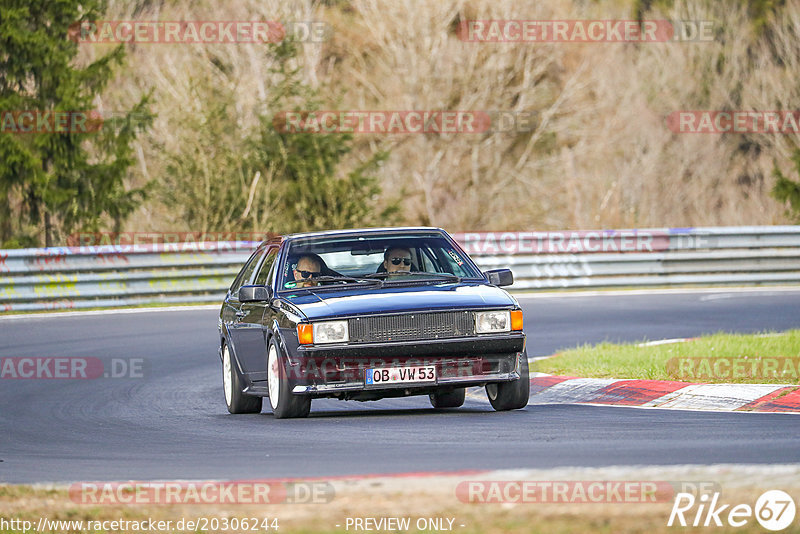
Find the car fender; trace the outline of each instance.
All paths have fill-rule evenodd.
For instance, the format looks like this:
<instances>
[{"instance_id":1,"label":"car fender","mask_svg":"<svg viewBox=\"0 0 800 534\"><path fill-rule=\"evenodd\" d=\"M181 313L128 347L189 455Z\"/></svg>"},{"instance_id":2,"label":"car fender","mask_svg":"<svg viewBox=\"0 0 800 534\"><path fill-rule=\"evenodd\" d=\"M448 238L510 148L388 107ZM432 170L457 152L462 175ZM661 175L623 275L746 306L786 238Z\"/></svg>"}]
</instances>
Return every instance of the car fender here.
<instances>
[{"instance_id":1,"label":"car fender","mask_svg":"<svg viewBox=\"0 0 800 534\"><path fill-rule=\"evenodd\" d=\"M267 330L266 341L267 347L271 341L272 337L276 337L279 349L281 350L282 354L286 355L287 353L286 347L277 319L273 319L273 322Z\"/></svg>"},{"instance_id":2,"label":"car fender","mask_svg":"<svg viewBox=\"0 0 800 534\"><path fill-rule=\"evenodd\" d=\"M274 335L277 339L279 348L282 354L287 360L288 364L292 366L300 364L297 358L296 352L289 349L284 336L288 334L292 329L281 328L277 320L273 320L267 340L268 344Z\"/></svg>"},{"instance_id":3,"label":"car fender","mask_svg":"<svg viewBox=\"0 0 800 534\"><path fill-rule=\"evenodd\" d=\"M220 359L220 362L222 362L222 348L223 344L227 344L231 355L232 362L241 376L245 376L244 371L240 364L236 351L234 344L230 340L229 334L226 330L224 333L221 333L220 340L220 345L218 349L218 355Z\"/></svg>"}]
</instances>

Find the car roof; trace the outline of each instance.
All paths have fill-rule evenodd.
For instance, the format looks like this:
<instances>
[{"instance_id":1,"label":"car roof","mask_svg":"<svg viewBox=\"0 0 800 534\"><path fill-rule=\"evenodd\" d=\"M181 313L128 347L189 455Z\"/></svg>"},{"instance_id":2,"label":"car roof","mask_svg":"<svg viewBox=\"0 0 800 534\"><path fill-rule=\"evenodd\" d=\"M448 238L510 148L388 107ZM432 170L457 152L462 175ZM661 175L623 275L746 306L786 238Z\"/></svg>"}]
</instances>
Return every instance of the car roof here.
<instances>
[{"instance_id":1,"label":"car roof","mask_svg":"<svg viewBox=\"0 0 800 534\"><path fill-rule=\"evenodd\" d=\"M417 226L415 227L390 227L368 228L337 230L331 230L299 233L289 234L281 237L281 241L291 240L299 238L317 237L322 236L350 235L373 234L379 234L411 232L424 232L426 231L445 232L442 228Z\"/></svg>"}]
</instances>

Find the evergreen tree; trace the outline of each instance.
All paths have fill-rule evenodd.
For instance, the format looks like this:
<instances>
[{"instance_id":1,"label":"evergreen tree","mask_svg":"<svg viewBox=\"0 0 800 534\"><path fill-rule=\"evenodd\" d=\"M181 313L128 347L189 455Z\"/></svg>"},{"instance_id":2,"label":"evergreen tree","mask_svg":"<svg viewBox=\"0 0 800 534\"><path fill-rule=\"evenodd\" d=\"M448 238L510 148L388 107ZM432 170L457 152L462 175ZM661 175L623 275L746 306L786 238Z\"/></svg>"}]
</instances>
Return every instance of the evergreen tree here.
<instances>
[{"instance_id":1,"label":"evergreen tree","mask_svg":"<svg viewBox=\"0 0 800 534\"><path fill-rule=\"evenodd\" d=\"M279 226L269 229L283 233L392 224L399 210L398 200L389 201L381 210L376 203L382 190L374 173L390 154L385 151L376 151L365 161L344 175L339 172L344 157L352 151L353 135L344 133L302 133L286 132L281 114L289 110L311 112L319 109L321 105L320 92L300 82L299 68L293 67L290 60L296 56L296 45L287 39L274 48L279 63L275 71L279 81L273 89L268 107L273 112L263 117L253 162L254 168L277 177L276 187L285 211Z\"/></svg>"},{"instance_id":2,"label":"evergreen tree","mask_svg":"<svg viewBox=\"0 0 800 534\"><path fill-rule=\"evenodd\" d=\"M178 219L197 231L242 231L283 233L392 224L399 209L396 200L384 201L384 208L377 206L381 190L374 172L389 155L384 151L375 151L361 164L343 159L353 150L353 136L348 134L292 133L284 132L280 123L281 113L290 110L312 111L322 106L320 91L305 83L296 65L297 44L287 39L267 50L278 61L271 71L272 81L257 130L242 135L232 103L233 94L201 80L192 88L197 99L203 103L202 111L183 118L177 125L184 134L178 151L166 154L168 169L160 193L161 201L175 212Z\"/></svg>"},{"instance_id":3,"label":"evergreen tree","mask_svg":"<svg viewBox=\"0 0 800 534\"><path fill-rule=\"evenodd\" d=\"M0 202L0 245L14 237L18 244L51 246L74 230L95 230L109 223L118 227L143 199L146 189L126 190L125 178L133 159L130 145L140 131L152 121L146 95L132 109L119 114L112 123L98 124L92 110L95 97L101 93L113 75L113 68L122 64L124 57L123 44L83 68L76 65L79 44L74 37L76 23L101 19L105 6L104 0L0 0L0 106L4 127L0 135L0 194L5 202ZM31 133L15 133L21 123L15 120L25 110L51 124L59 112L69 117L66 130L56 133L37 128Z\"/></svg>"}]
</instances>

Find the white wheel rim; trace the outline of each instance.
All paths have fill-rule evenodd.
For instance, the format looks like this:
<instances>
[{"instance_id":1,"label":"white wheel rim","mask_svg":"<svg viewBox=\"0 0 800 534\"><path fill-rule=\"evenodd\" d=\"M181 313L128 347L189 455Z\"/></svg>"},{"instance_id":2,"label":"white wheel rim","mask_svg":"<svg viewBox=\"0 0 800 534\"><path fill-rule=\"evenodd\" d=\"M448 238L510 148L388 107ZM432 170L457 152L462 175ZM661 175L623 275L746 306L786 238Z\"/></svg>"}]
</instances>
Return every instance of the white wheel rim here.
<instances>
[{"instance_id":1,"label":"white wheel rim","mask_svg":"<svg viewBox=\"0 0 800 534\"><path fill-rule=\"evenodd\" d=\"M270 403L273 409L276 409L278 405L280 392L280 384L279 361L276 349L274 345L270 344L268 356L268 386Z\"/></svg>"},{"instance_id":2,"label":"white wheel rim","mask_svg":"<svg viewBox=\"0 0 800 534\"><path fill-rule=\"evenodd\" d=\"M227 345L224 345L223 350L223 380L224 392L227 405L231 407L232 399L232 391L231 364L229 352Z\"/></svg>"}]
</instances>

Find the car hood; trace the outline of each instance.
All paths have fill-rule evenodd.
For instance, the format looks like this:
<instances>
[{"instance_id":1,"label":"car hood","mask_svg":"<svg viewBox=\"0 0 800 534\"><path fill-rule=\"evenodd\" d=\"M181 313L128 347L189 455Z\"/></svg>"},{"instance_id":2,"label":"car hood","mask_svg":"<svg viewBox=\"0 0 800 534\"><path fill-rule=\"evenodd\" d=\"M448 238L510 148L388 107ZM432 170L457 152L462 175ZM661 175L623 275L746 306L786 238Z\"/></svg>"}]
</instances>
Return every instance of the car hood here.
<instances>
[{"instance_id":1,"label":"car hood","mask_svg":"<svg viewBox=\"0 0 800 534\"><path fill-rule=\"evenodd\" d=\"M450 284L402 286L398 287L385 286L381 288L372 287L335 290L329 289L310 293L304 291L282 297L297 308L310 320L342 316L379 313L393 313L458 309L503 308L516 305L516 301L505 291L497 287L484 284L454 284Z\"/></svg>"}]
</instances>

